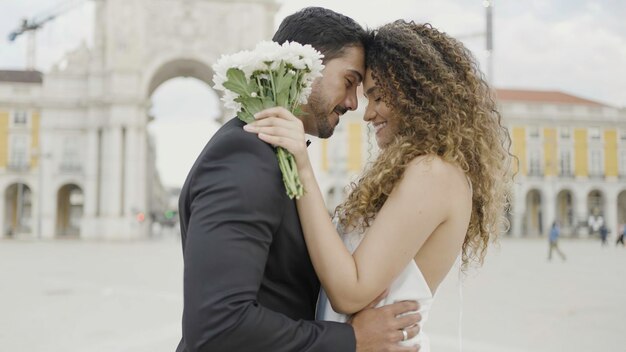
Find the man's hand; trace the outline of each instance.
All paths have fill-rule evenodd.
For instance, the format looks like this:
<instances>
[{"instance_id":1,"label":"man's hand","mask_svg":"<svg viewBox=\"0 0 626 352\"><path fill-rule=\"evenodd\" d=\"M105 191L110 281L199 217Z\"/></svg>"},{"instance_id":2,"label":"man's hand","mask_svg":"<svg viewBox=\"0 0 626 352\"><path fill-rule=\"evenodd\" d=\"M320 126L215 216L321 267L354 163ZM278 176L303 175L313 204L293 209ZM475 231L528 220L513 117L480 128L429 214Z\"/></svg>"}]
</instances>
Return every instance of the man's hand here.
<instances>
[{"instance_id":1,"label":"man's hand","mask_svg":"<svg viewBox=\"0 0 626 352\"><path fill-rule=\"evenodd\" d=\"M417 324L421 321L421 315L418 313L410 313L419 309L418 303L414 301L405 301L396 303L378 308L373 308L386 296L387 292L384 292L368 306L361 311L352 316L349 322L354 328L356 340L356 352L400 352L419 351L419 346L404 347L398 343L404 339L403 328L407 333L407 339L411 339L419 333L420 329Z\"/></svg>"}]
</instances>

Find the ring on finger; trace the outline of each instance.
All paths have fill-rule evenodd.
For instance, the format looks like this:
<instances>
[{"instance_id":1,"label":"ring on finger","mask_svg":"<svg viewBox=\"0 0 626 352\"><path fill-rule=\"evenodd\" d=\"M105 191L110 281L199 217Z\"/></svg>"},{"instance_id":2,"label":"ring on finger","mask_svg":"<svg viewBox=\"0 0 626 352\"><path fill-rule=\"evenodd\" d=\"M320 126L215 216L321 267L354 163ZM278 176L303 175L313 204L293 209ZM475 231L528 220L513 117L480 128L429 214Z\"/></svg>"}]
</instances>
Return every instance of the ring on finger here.
<instances>
[{"instance_id":1,"label":"ring on finger","mask_svg":"<svg viewBox=\"0 0 626 352\"><path fill-rule=\"evenodd\" d=\"M402 341L404 341L408 340L408 333L404 328L402 329L401 330L403 336Z\"/></svg>"}]
</instances>

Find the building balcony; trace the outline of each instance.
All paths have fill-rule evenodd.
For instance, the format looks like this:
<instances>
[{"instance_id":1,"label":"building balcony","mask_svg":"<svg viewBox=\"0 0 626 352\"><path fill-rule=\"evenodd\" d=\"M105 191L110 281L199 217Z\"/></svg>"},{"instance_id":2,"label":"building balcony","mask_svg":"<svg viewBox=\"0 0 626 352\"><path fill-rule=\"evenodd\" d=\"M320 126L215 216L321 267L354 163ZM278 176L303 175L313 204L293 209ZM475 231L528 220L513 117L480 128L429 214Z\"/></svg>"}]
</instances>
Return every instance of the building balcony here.
<instances>
[{"instance_id":1,"label":"building balcony","mask_svg":"<svg viewBox=\"0 0 626 352\"><path fill-rule=\"evenodd\" d=\"M29 171L30 167L30 166L27 162L19 161L10 161L7 166L7 170L14 172L24 172Z\"/></svg>"},{"instance_id":2,"label":"building balcony","mask_svg":"<svg viewBox=\"0 0 626 352\"><path fill-rule=\"evenodd\" d=\"M82 172L82 165L77 164L63 163L59 165L59 171L62 173L78 173Z\"/></svg>"},{"instance_id":3,"label":"building balcony","mask_svg":"<svg viewBox=\"0 0 626 352\"><path fill-rule=\"evenodd\" d=\"M543 170L530 170L527 176L530 177L537 178L541 178L545 175L544 174Z\"/></svg>"},{"instance_id":4,"label":"building balcony","mask_svg":"<svg viewBox=\"0 0 626 352\"><path fill-rule=\"evenodd\" d=\"M558 178L569 179L573 179L575 176L573 172L574 171L560 171L558 176L560 177Z\"/></svg>"},{"instance_id":5,"label":"building balcony","mask_svg":"<svg viewBox=\"0 0 626 352\"><path fill-rule=\"evenodd\" d=\"M604 180L605 178L605 174L603 173L596 173L590 172L589 174L589 178L595 180Z\"/></svg>"}]
</instances>

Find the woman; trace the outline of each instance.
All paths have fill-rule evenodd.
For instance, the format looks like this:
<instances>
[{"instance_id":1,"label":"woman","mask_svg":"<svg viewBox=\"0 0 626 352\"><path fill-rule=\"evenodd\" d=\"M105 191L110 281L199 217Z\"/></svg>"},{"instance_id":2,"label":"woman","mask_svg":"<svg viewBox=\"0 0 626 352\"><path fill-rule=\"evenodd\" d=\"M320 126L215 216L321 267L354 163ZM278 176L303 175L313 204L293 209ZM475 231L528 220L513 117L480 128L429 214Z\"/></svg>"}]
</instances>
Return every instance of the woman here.
<instances>
[{"instance_id":1,"label":"woman","mask_svg":"<svg viewBox=\"0 0 626 352\"><path fill-rule=\"evenodd\" d=\"M373 125L381 152L352 188L347 200L336 209L339 233L328 215L307 155L301 121L282 108L270 109L257 114L257 121L244 128L266 142L286 148L295 155L300 176L307 193L296 202L312 262L333 309L325 309L320 318L328 320L345 320L347 316L360 310L388 288L388 294L381 304L410 299L418 300L423 324L435 292L461 252L464 268L472 261L482 263L489 243L503 230L510 178L510 137L502 125L489 89L469 52L461 43L430 26L400 20L381 27L374 32L366 56L368 67L363 89L368 101L364 120ZM407 345L419 343L422 351L429 351L428 341L422 331L416 336L400 330Z\"/></svg>"}]
</instances>

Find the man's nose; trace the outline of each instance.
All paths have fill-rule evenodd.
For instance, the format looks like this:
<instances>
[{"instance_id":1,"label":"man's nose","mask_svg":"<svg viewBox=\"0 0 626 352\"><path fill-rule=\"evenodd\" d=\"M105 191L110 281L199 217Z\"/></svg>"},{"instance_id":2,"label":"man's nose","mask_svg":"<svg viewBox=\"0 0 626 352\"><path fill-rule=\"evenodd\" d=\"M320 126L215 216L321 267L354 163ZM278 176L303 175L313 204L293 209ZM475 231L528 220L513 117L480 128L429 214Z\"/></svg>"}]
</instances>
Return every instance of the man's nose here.
<instances>
[{"instance_id":1,"label":"man's nose","mask_svg":"<svg viewBox=\"0 0 626 352\"><path fill-rule=\"evenodd\" d=\"M353 92L349 93L344 103L345 108L352 111L356 110L358 107L358 99L356 95L356 92Z\"/></svg>"}]
</instances>

